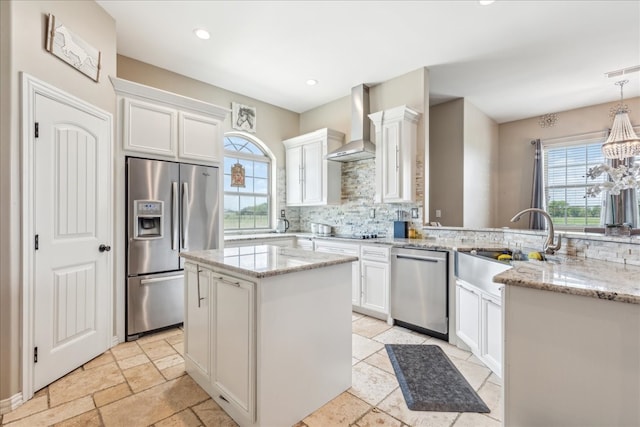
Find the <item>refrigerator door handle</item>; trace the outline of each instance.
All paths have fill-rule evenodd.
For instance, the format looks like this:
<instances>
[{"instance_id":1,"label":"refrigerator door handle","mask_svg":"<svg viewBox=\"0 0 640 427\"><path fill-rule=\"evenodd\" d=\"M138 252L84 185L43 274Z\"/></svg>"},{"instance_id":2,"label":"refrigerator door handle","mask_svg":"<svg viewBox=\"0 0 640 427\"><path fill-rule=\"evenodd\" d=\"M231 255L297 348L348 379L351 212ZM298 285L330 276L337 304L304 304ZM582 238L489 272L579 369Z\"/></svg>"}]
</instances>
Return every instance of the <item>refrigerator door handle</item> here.
<instances>
[{"instance_id":1,"label":"refrigerator door handle","mask_svg":"<svg viewBox=\"0 0 640 427\"><path fill-rule=\"evenodd\" d=\"M172 182L172 197L171 201L172 205L171 231L171 242L172 250L177 251L178 249L178 217L179 213L178 206L179 208L178 197L178 182Z\"/></svg>"},{"instance_id":2,"label":"refrigerator door handle","mask_svg":"<svg viewBox=\"0 0 640 427\"><path fill-rule=\"evenodd\" d=\"M145 279L140 280L140 284L142 285L146 285L156 283L160 283L172 280L182 279L185 276L181 274L180 275L168 276L164 276L159 278L155 278Z\"/></svg>"},{"instance_id":3,"label":"refrigerator door handle","mask_svg":"<svg viewBox=\"0 0 640 427\"><path fill-rule=\"evenodd\" d=\"M188 192L189 190L187 181L183 183L182 206L182 249L188 249L188 239L187 232L189 228L189 207L188 209L189 199Z\"/></svg>"}]
</instances>

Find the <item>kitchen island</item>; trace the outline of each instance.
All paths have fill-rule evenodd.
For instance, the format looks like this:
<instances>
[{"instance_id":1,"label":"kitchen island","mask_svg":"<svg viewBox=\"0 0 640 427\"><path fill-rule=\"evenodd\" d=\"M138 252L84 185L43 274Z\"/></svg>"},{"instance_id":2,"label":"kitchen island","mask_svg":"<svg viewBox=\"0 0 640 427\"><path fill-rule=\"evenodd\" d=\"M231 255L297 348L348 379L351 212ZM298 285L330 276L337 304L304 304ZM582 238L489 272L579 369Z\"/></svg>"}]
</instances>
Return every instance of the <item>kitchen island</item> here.
<instances>
[{"instance_id":1,"label":"kitchen island","mask_svg":"<svg viewBox=\"0 0 640 427\"><path fill-rule=\"evenodd\" d=\"M497 275L494 280L505 285L503 297L504 357L503 375L504 387L504 425L532 426L551 425L574 426L640 426L640 267L589 259L562 257L555 262L513 262L513 268Z\"/></svg>"},{"instance_id":2,"label":"kitchen island","mask_svg":"<svg viewBox=\"0 0 640 427\"><path fill-rule=\"evenodd\" d=\"M346 390L351 386L351 265L358 257L313 252L267 245L182 253L185 262L185 367L188 374L241 426L288 426L294 424Z\"/></svg>"}]
</instances>

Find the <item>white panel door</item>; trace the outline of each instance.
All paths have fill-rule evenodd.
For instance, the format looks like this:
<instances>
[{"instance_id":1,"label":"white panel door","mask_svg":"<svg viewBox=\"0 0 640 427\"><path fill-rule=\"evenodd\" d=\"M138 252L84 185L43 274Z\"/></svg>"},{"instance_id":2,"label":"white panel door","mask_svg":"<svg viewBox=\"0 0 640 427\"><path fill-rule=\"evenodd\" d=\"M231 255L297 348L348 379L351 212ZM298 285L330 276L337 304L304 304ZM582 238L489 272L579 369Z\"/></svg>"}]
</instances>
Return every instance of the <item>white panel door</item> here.
<instances>
[{"instance_id":1,"label":"white panel door","mask_svg":"<svg viewBox=\"0 0 640 427\"><path fill-rule=\"evenodd\" d=\"M111 223L110 198L112 194L110 173L111 161L110 122L67 104L36 94L34 111L39 133L34 142L34 228L37 235L37 250L34 241L34 345L37 349L37 361L34 366L34 390L38 390L107 350L110 344L111 316L109 302L112 289L111 261L109 252Z\"/></svg>"}]
</instances>

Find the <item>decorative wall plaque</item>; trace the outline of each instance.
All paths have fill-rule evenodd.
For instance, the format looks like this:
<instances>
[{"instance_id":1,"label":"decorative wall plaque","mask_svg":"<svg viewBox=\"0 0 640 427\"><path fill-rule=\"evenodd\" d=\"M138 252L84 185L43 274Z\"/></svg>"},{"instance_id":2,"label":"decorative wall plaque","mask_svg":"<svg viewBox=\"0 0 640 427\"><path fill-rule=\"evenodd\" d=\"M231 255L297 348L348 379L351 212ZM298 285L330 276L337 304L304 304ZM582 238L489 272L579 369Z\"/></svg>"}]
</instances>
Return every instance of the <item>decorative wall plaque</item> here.
<instances>
[{"instance_id":1,"label":"decorative wall plaque","mask_svg":"<svg viewBox=\"0 0 640 427\"><path fill-rule=\"evenodd\" d=\"M232 127L235 129L242 130L254 133L256 132L256 108L244 105L238 103L232 102L232 113L231 117L232 123Z\"/></svg>"},{"instance_id":2,"label":"decorative wall plaque","mask_svg":"<svg viewBox=\"0 0 640 427\"><path fill-rule=\"evenodd\" d=\"M538 123L542 128L550 127L554 126L556 123L558 118L556 113L549 113L551 114L546 114L540 117Z\"/></svg>"},{"instance_id":3,"label":"decorative wall plaque","mask_svg":"<svg viewBox=\"0 0 640 427\"><path fill-rule=\"evenodd\" d=\"M231 182L230 187L240 187L245 188L245 168L239 163L235 163L231 168Z\"/></svg>"},{"instance_id":4,"label":"decorative wall plaque","mask_svg":"<svg viewBox=\"0 0 640 427\"><path fill-rule=\"evenodd\" d=\"M101 52L90 45L71 31L51 14L49 14L48 19L46 45L46 50L70 65L98 83L101 63Z\"/></svg>"}]
</instances>

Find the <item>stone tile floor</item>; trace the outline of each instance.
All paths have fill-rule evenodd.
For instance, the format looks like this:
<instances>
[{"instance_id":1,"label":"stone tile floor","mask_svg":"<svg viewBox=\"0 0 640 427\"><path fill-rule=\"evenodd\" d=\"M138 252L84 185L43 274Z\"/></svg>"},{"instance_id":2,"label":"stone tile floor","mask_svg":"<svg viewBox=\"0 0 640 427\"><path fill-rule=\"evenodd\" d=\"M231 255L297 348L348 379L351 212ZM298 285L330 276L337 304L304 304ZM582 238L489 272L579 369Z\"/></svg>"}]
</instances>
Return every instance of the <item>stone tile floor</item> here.
<instances>
[{"instance_id":1,"label":"stone tile floor","mask_svg":"<svg viewBox=\"0 0 640 427\"><path fill-rule=\"evenodd\" d=\"M297 424L296 427L371 426L473 426L501 426L501 381L474 356L443 341L395 326L391 327L381 320L353 313L353 366L352 387ZM120 344L36 393L32 399L13 411L1 417L0 426L62 426L233 426L237 425L220 408L184 371L182 329L176 328L144 337L134 342ZM384 346L386 344L434 344L440 346L491 409L490 414L428 412L410 411L406 406Z\"/></svg>"}]
</instances>

